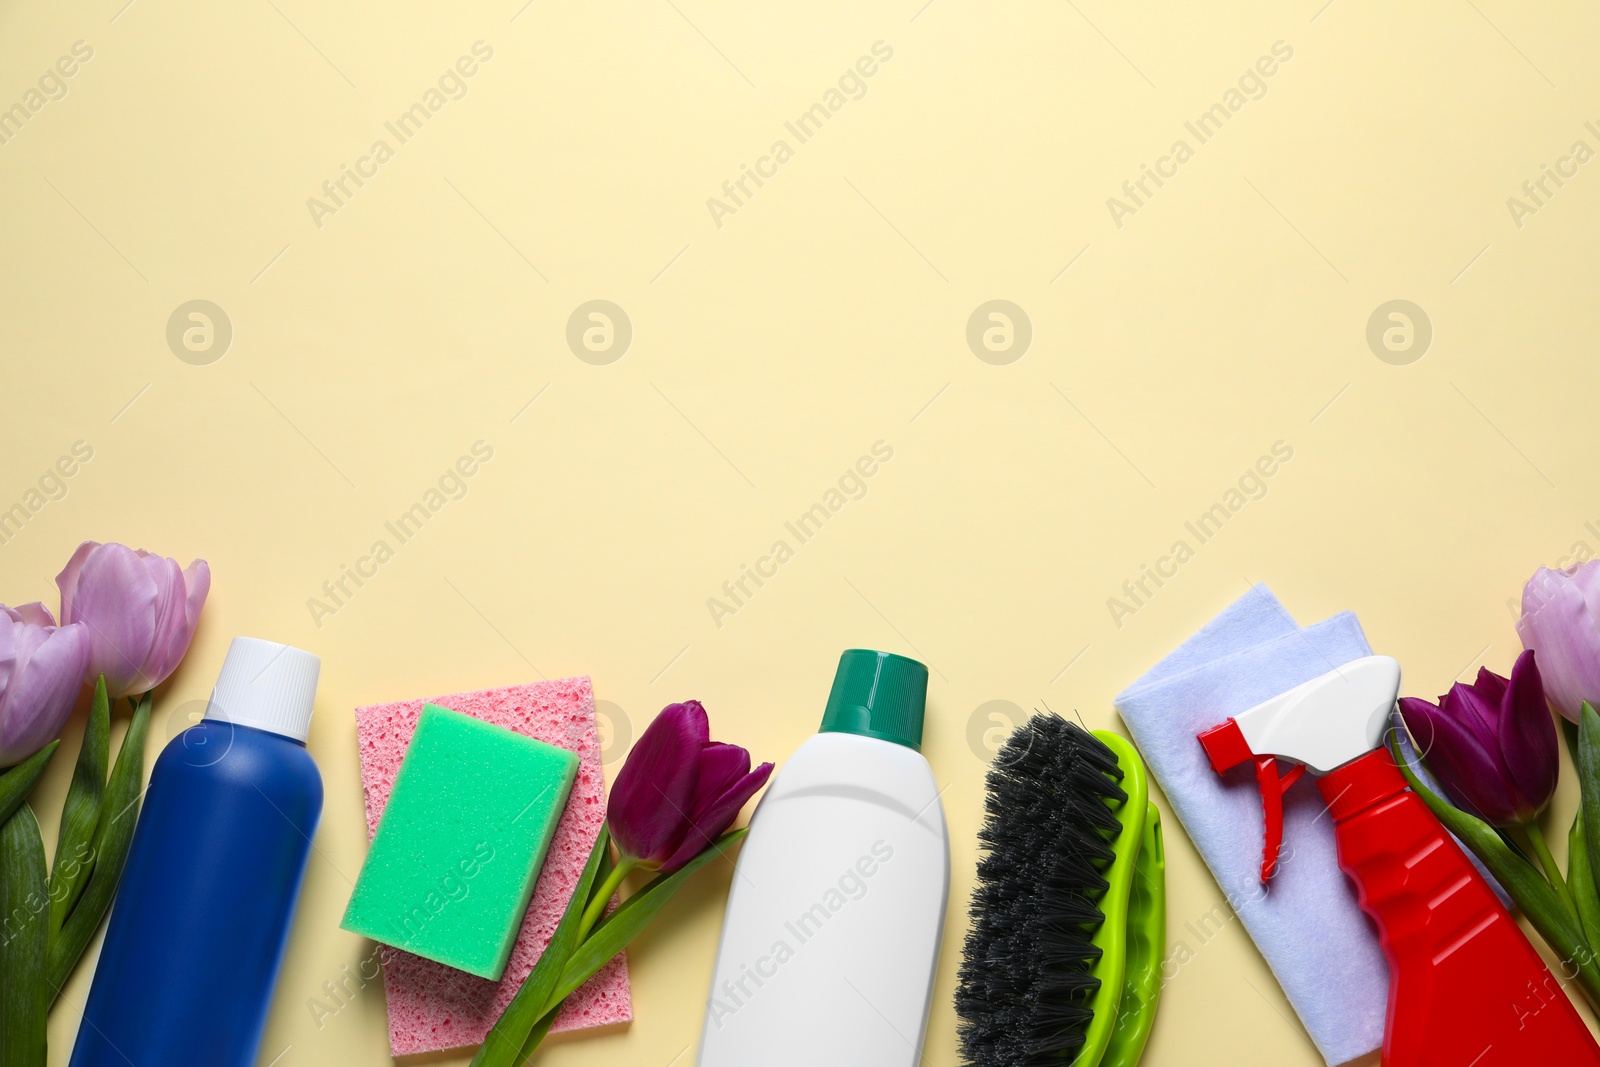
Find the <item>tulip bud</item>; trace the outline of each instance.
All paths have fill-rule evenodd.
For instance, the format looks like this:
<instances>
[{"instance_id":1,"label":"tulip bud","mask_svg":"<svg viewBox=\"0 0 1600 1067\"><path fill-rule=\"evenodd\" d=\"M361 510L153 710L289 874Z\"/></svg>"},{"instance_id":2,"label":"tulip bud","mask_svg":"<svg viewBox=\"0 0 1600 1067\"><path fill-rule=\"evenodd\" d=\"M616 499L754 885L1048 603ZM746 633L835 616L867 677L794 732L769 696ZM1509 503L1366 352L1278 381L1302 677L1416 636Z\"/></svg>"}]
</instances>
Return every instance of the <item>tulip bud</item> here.
<instances>
[{"instance_id":1,"label":"tulip bud","mask_svg":"<svg viewBox=\"0 0 1600 1067\"><path fill-rule=\"evenodd\" d=\"M1508 679L1481 668L1474 684L1456 683L1435 705L1421 698L1404 697L1399 700L1400 713L1427 765L1461 809L1499 827L1527 824L1544 808L1555 790L1558 772L1558 742L1533 650L1521 653Z\"/></svg>"},{"instance_id":2,"label":"tulip bud","mask_svg":"<svg viewBox=\"0 0 1600 1067\"><path fill-rule=\"evenodd\" d=\"M1546 693L1553 707L1572 722L1580 722L1580 709L1585 700L1600 706L1600 559L1564 570L1539 569L1525 585L1522 601L1522 615L1515 625L1524 647L1537 652Z\"/></svg>"},{"instance_id":3,"label":"tulip bud","mask_svg":"<svg viewBox=\"0 0 1600 1067\"><path fill-rule=\"evenodd\" d=\"M624 862L672 873L699 854L727 829L745 803L765 784L774 766L768 762L752 770L749 752L739 746L710 741L708 715L697 700L667 706L641 735L618 774L610 795L608 823Z\"/></svg>"},{"instance_id":4,"label":"tulip bud","mask_svg":"<svg viewBox=\"0 0 1600 1067\"><path fill-rule=\"evenodd\" d=\"M25 760L55 738L63 727L86 675L89 653L88 629L79 623L57 627L48 610L36 602L13 608L0 605L0 694L0 768Z\"/></svg>"},{"instance_id":5,"label":"tulip bud","mask_svg":"<svg viewBox=\"0 0 1600 1067\"><path fill-rule=\"evenodd\" d=\"M104 674L110 698L144 694L171 675L188 649L211 582L207 561L195 560L183 571L175 560L112 543L83 542L56 580L61 591L63 623L83 623L88 629L91 675Z\"/></svg>"}]
</instances>

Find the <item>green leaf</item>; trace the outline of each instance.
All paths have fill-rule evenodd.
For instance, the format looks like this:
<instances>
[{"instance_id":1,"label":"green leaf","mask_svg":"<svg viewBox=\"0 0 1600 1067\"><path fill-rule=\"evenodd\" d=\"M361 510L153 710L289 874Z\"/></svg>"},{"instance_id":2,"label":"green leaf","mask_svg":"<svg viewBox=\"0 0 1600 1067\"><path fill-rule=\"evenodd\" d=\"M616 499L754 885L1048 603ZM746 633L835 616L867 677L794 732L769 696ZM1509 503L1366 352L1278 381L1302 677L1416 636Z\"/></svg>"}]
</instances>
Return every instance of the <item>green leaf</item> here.
<instances>
[{"instance_id":1,"label":"green leaf","mask_svg":"<svg viewBox=\"0 0 1600 1067\"><path fill-rule=\"evenodd\" d=\"M1585 939L1590 946L1600 945L1600 897L1593 874L1586 840L1584 811L1580 808L1574 818L1568 840L1569 854L1567 882L1577 910Z\"/></svg>"},{"instance_id":2,"label":"green leaf","mask_svg":"<svg viewBox=\"0 0 1600 1067\"><path fill-rule=\"evenodd\" d=\"M1577 723L1558 714L1555 718L1566 740L1568 752L1576 764L1580 737L1580 730Z\"/></svg>"},{"instance_id":3,"label":"green leaf","mask_svg":"<svg viewBox=\"0 0 1600 1067\"><path fill-rule=\"evenodd\" d=\"M679 887L688 875L713 859L725 854L729 847L748 833L748 826L724 834L673 875L655 877L639 890L622 901L617 909L602 918L596 929L624 915L634 906L643 904L648 895L680 875L684 876L671 886L668 896ZM664 898L655 909L659 911L667 902Z\"/></svg>"},{"instance_id":4,"label":"green leaf","mask_svg":"<svg viewBox=\"0 0 1600 1067\"><path fill-rule=\"evenodd\" d=\"M532 1057L538 1046L545 1038L559 1013L559 1004L554 1008L550 1009L533 1028L514 1061L515 1067L520 1067Z\"/></svg>"},{"instance_id":5,"label":"green leaf","mask_svg":"<svg viewBox=\"0 0 1600 1067\"><path fill-rule=\"evenodd\" d=\"M8 1067L43 1067L46 1063L46 1022L50 1000L44 980L48 939L48 904L44 846L33 810L25 805L17 809L0 828L0 968L0 1063Z\"/></svg>"},{"instance_id":6,"label":"green leaf","mask_svg":"<svg viewBox=\"0 0 1600 1067\"><path fill-rule=\"evenodd\" d=\"M54 740L32 756L10 768L0 775L0 823L6 821L23 803L42 774L59 745L59 740Z\"/></svg>"},{"instance_id":7,"label":"green leaf","mask_svg":"<svg viewBox=\"0 0 1600 1067\"><path fill-rule=\"evenodd\" d=\"M1565 963L1578 971L1576 977L1592 1005L1600 1007L1600 963L1585 939L1580 926L1539 871L1513 852L1490 825L1448 804L1426 787L1409 768L1394 739L1390 739L1391 754L1408 784L1449 831L1476 854L1521 909L1538 932Z\"/></svg>"},{"instance_id":8,"label":"green leaf","mask_svg":"<svg viewBox=\"0 0 1600 1067\"><path fill-rule=\"evenodd\" d=\"M546 1001L546 1010L554 1010L569 995L610 961L649 924L690 876L706 863L725 854L728 848L748 833L748 828L742 828L725 834L673 874L656 877L627 899L595 928L588 938L572 954L550 999Z\"/></svg>"},{"instance_id":9,"label":"green leaf","mask_svg":"<svg viewBox=\"0 0 1600 1067\"><path fill-rule=\"evenodd\" d=\"M55 937L79 898L94 864L93 841L105 788L109 755L109 705L104 676L98 678L82 743L64 804L55 856L50 873L49 894L50 904L49 927L51 938Z\"/></svg>"},{"instance_id":10,"label":"green leaf","mask_svg":"<svg viewBox=\"0 0 1600 1067\"><path fill-rule=\"evenodd\" d=\"M1581 706L1578 731L1579 741L1573 753L1580 786L1580 808L1583 824L1583 843L1591 879L1600 878L1600 718L1593 705L1586 701ZM1592 942L1594 948L1600 949L1600 942ZM1595 932L1600 936L1600 928Z\"/></svg>"},{"instance_id":11,"label":"green leaf","mask_svg":"<svg viewBox=\"0 0 1600 1067\"><path fill-rule=\"evenodd\" d=\"M603 824L594 847L560 921L539 959L500 1018L490 1030L472 1063L472 1067L511 1067L522 1062L524 1048L548 1013L544 1006L573 949L578 926L603 858L609 854L609 830Z\"/></svg>"},{"instance_id":12,"label":"green leaf","mask_svg":"<svg viewBox=\"0 0 1600 1067\"><path fill-rule=\"evenodd\" d=\"M130 848L142 796L144 755L151 710L151 696L147 692L137 703L105 789L91 847L95 862L76 906L66 918L59 933L50 943L47 976L52 997L58 996L109 909Z\"/></svg>"}]
</instances>

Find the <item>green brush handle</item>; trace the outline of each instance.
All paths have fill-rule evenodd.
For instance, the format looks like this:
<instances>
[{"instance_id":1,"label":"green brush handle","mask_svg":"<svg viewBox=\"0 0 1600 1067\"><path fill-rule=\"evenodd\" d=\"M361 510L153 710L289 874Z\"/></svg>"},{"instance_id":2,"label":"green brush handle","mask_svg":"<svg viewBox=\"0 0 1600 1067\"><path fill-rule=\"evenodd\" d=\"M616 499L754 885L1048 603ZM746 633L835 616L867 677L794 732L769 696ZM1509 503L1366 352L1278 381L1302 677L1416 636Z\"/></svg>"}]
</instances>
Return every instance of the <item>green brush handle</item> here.
<instances>
[{"instance_id":1,"label":"green brush handle","mask_svg":"<svg viewBox=\"0 0 1600 1067\"><path fill-rule=\"evenodd\" d=\"M1137 864L1137 876L1131 885L1127 923L1127 960L1125 982L1113 1035L1098 1067L1133 1067L1141 1058L1152 1027L1163 979L1161 971L1165 949L1166 901L1164 857L1159 810L1149 802Z\"/></svg>"},{"instance_id":2,"label":"green brush handle","mask_svg":"<svg viewBox=\"0 0 1600 1067\"><path fill-rule=\"evenodd\" d=\"M1105 918L1091 940L1102 954L1090 971L1101 983L1088 1004L1093 1014L1085 1032L1084 1042L1071 1067L1098 1067L1114 1037L1126 980L1130 898L1149 806L1147 772L1131 742L1108 730L1094 730L1092 734L1108 746L1116 756L1124 775L1120 784L1128 799L1112 807L1122 826L1114 841L1109 843L1115 857L1102 874L1109 885L1097 905Z\"/></svg>"}]
</instances>

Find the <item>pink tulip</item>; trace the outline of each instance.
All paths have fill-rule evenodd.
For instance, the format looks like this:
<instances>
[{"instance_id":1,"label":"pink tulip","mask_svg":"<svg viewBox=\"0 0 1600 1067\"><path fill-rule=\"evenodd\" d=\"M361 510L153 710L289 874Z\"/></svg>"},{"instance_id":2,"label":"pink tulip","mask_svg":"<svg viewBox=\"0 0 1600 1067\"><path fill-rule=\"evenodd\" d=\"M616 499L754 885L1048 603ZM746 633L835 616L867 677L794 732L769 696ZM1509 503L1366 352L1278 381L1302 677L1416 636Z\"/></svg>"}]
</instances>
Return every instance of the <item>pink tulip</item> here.
<instances>
[{"instance_id":1,"label":"pink tulip","mask_svg":"<svg viewBox=\"0 0 1600 1067\"><path fill-rule=\"evenodd\" d=\"M104 673L111 698L144 694L171 676L188 648L210 585L209 566L204 560L194 560L185 571L175 560L113 543L83 542L56 580L61 592L63 622L84 624L88 629L90 677Z\"/></svg>"},{"instance_id":2,"label":"pink tulip","mask_svg":"<svg viewBox=\"0 0 1600 1067\"><path fill-rule=\"evenodd\" d=\"M1552 706L1565 717L1577 723L1584 700L1600 707L1600 559L1564 570L1539 569L1526 584L1522 600L1522 615L1515 625L1525 648L1536 651L1546 693Z\"/></svg>"},{"instance_id":3,"label":"pink tulip","mask_svg":"<svg viewBox=\"0 0 1600 1067\"><path fill-rule=\"evenodd\" d=\"M0 695L0 767L10 766L32 755L58 736L72 709L86 673L89 655L88 629L79 623L57 627L48 610L36 602L13 608L0 605Z\"/></svg>"}]
</instances>

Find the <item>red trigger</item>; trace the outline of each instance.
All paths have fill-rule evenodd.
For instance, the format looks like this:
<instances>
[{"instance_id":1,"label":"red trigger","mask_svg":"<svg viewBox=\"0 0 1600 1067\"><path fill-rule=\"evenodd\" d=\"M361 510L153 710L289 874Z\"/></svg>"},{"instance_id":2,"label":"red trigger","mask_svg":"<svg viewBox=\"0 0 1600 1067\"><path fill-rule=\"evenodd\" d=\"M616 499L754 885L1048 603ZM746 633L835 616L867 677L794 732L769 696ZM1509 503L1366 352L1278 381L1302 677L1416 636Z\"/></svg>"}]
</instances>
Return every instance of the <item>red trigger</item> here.
<instances>
[{"instance_id":1,"label":"red trigger","mask_svg":"<svg viewBox=\"0 0 1600 1067\"><path fill-rule=\"evenodd\" d=\"M1260 881L1267 883L1276 869L1283 833L1283 795L1306 771L1305 765L1295 764L1289 772L1279 778L1275 756L1269 755L1255 755L1234 718L1229 718L1197 735L1214 770L1221 775L1249 760L1255 764L1264 817L1264 851Z\"/></svg>"},{"instance_id":2,"label":"red trigger","mask_svg":"<svg viewBox=\"0 0 1600 1067\"><path fill-rule=\"evenodd\" d=\"M1275 757L1269 755L1253 757L1263 806L1265 834L1263 858L1260 877L1263 884L1267 883L1275 871L1281 846L1283 831L1283 794L1305 773L1305 766L1297 764L1286 774L1279 778Z\"/></svg>"}]
</instances>

